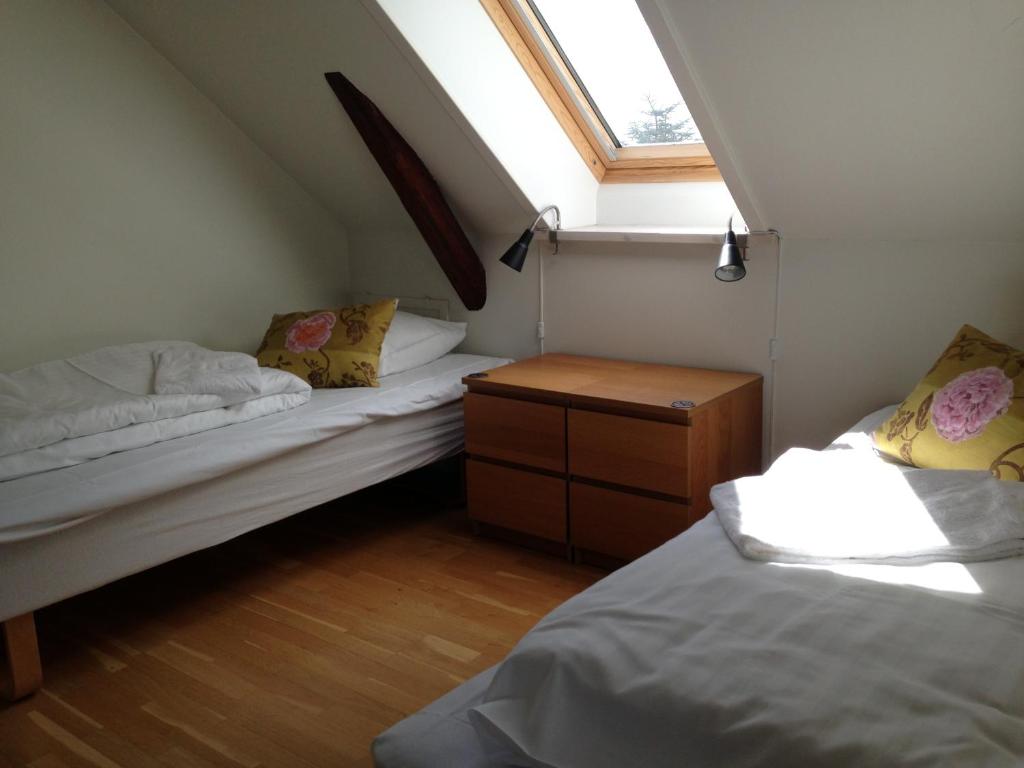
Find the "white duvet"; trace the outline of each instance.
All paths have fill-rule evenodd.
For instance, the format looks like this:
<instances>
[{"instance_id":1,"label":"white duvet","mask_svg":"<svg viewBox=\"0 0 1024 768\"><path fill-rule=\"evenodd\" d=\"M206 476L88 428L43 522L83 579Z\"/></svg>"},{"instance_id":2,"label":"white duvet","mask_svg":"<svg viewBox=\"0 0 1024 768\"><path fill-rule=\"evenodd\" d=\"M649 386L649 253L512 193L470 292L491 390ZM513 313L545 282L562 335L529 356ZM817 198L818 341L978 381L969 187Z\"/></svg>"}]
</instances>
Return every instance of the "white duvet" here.
<instances>
[{"instance_id":1,"label":"white duvet","mask_svg":"<svg viewBox=\"0 0 1024 768\"><path fill-rule=\"evenodd\" d=\"M740 555L713 514L684 534L557 608L517 645L468 714L492 764L568 768L669 768L809 766L1020 766L1024 759L1024 559L1018 557L972 564L794 566L750 560ZM869 451L860 434L842 447Z\"/></svg>"},{"instance_id":2,"label":"white duvet","mask_svg":"<svg viewBox=\"0 0 1024 768\"><path fill-rule=\"evenodd\" d=\"M8 374L0 374L0 482L63 467L68 467L110 454L245 421L308 403L310 385L289 373L258 367L253 357L236 353L215 353L187 342L152 342L105 348L70 359L45 363Z\"/></svg>"}]
</instances>

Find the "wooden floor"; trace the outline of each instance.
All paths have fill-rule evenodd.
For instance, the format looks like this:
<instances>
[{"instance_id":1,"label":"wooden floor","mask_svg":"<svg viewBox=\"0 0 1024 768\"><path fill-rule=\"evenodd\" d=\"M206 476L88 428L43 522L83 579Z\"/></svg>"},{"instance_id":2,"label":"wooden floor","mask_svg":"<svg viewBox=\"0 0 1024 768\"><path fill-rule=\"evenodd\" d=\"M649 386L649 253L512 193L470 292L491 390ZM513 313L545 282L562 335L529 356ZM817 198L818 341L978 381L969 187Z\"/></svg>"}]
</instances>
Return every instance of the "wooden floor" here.
<instances>
[{"instance_id":1,"label":"wooden floor","mask_svg":"<svg viewBox=\"0 0 1024 768\"><path fill-rule=\"evenodd\" d=\"M120 766L127 768L153 766L370 766L369 747L374 735L500 659L541 616L603 575L596 570L472 535L461 511L423 494L422 476L371 489L36 613L45 675L44 690L18 705L0 705L0 766Z\"/></svg>"}]
</instances>

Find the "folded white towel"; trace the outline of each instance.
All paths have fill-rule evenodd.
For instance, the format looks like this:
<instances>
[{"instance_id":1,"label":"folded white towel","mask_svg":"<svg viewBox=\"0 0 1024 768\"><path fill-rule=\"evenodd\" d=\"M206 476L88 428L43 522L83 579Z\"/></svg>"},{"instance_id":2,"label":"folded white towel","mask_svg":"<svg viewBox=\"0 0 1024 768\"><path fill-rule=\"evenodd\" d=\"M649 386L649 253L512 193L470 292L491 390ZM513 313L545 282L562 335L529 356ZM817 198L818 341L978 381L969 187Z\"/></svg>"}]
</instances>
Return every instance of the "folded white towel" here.
<instances>
[{"instance_id":1,"label":"folded white towel","mask_svg":"<svg viewBox=\"0 0 1024 768\"><path fill-rule=\"evenodd\" d=\"M255 357L242 353L212 351L199 347L187 347L173 346L153 352L155 366L154 389L157 395L196 394L217 395L227 397L239 395L258 395L261 391L261 374Z\"/></svg>"},{"instance_id":2,"label":"folded white towel","mask_svg":"<svg viewBox=\"0 0 1024 768\"><path fill-rule=\"evenodd\" d=\"M710 496L718 518L740 553L751 559L793 563L878 562L892 564L914 564L943 561L964 562L996 559L1024 553L1024 483L996 480L988 472L916 469L891 463L866 450L814 451L794 448L779 458L764 476L743 478L714 487Z\"/></svg>"}]
</instances>

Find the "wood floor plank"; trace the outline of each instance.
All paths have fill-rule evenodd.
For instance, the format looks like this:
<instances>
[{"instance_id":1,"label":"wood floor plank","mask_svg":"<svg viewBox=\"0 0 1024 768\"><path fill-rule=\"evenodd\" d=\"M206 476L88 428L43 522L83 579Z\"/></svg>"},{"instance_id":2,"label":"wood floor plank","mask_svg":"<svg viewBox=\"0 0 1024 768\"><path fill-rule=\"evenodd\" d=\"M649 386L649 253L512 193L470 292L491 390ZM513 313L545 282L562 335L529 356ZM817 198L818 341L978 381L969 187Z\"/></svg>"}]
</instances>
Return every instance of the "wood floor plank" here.
<instances>
[{"instance_id":1,"label":"wood floor plank","mask_svg":"<svg viewBox=\"0 0 1024 768\"><path fill-rule=\"evenodd\" d=\"M41 730L71 753L97 768L124 768L119 765L41 713L37 710L30 710L27 715L28 719Z\"/></svg>"},{"instance_id":2,"label":"wood floor plank","mask_svg":"<svg viewBox=\"0 0 1024 768\"><path fill-rule=\"evenodd\" d=\"M213 732L220 723L198 722L194 710L186 712L170 710L166 702L151 701L142 706L142 711L181 733L185 737L231 762L246 768L259 768L261 761L247 749L237 747L217 737Z\"/></svg>"},{"instance_id":3,"label":"wood floor plank","mask_svg":"<svg viewBox=\"0 0 1024 768\"><path fill-rule=\"evenodd\" d=\"M47 686L32 699L0 707L0 767L87 768L180 766L184 768L261 768L265 766L370 768L370 743L376 734L502 658L542 615L604 575L598 570L472 535L464 512L423 498L424 474L384 484L38 612L36 616Z\"/></svg>"}]
</instances>

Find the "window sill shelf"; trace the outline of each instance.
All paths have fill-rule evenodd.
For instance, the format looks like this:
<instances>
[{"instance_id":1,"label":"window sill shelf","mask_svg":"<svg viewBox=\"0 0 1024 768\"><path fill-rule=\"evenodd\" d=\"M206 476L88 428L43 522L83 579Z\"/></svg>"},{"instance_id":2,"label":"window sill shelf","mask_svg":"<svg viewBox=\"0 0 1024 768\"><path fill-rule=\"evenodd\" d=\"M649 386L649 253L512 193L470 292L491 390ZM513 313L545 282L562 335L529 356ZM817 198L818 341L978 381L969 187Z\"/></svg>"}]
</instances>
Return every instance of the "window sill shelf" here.
<instances>
[{"instance_id":1,"label":"window sill shelf","mask_svg":"<svg viewBox=\"0 0 1024 768\"><path fill-rule=\"evenodd\" d=\"M557 241L562 242L622 242L721 245L726 233L720 229L716 230L700 228L639 226L588 226L557 230ZM747 234L736 232L738 243L742 248L746 246ZM553 240L556 232L552 232L549 237Z\"/></svg>"}]
</instances>

